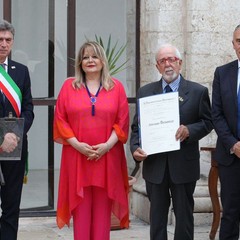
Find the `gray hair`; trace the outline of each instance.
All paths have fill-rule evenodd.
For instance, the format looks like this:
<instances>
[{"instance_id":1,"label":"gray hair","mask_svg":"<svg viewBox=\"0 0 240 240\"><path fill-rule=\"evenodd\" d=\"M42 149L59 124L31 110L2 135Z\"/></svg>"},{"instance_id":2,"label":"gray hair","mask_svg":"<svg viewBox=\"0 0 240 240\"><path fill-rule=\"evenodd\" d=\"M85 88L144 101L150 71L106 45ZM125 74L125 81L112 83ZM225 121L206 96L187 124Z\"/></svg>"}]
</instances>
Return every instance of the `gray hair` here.
<instances>
[{"instance_id":1,"label":"gray hair","mask_svg":"<svg viewBox=\"0 0 240 240\"><path fill-rule=\"evenodd\" d=\"M12 33L12 34L14 38L15 30L12 24L5 20L1 20L0 23L0 31L8 31Z\"/></svg>"},{"instance_id":2,"label":"gray hair","mask_svg":"<svg viewBox=\"0 0 240 240\"><path fill-rule=\"evenodd\" d=\"M180 59L181 61L182 59L181 54L177 47L171 44L167 44L169 43L166 44L162 44L159 48L156 54L155 55L156 62L158 59L157 59L159 51L165 48L172 48L176 51L175 52L176 57Z\"/></svg>"},{"instance_id":3,"label":"gray hair","mask_svg":"<svg viewBox=\"0 0 240 240\"><path fill-rule=\"evenodd\" d=\"M234 32L239 29L240 29L240 24L236 26Z\"/></svg>"}]
</instances>

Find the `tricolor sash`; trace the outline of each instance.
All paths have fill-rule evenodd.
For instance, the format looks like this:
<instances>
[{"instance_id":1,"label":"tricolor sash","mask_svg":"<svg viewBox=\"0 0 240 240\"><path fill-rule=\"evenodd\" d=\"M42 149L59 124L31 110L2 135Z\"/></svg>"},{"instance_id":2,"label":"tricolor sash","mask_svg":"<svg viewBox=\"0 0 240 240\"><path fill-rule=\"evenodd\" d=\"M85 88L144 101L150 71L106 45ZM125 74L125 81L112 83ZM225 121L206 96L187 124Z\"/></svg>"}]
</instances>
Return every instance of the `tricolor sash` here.
<instances>
[{"instance_id":1,"label":"tricolor sash","mask_svg":"<svg viewBox=\"0 0 240 240\"><path fill-rule=\"evenodd\" d=\"M22 94L21 91L17 85L7 72L0 66L0 88L11 104L16 113L17 117L20 117L21 111Z\"/></svg>"}]
</instances>

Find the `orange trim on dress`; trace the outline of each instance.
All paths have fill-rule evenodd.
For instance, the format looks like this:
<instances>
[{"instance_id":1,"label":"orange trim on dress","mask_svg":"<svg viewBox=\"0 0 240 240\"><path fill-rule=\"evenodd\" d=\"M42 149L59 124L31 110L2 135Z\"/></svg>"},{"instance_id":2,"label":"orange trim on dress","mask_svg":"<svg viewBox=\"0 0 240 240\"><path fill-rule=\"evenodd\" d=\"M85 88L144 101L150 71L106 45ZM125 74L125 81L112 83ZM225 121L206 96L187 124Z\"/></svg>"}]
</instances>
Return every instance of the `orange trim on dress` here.
<instances>
[{"instance_id":1,"label":"orange trim on dress","mask_svg":"<svg viewBox=\"0 0 240 240\"><path fill-rule=\"evenodd\" d=\"M70 217L71 217L68 213L68 209L66 206L65 209L59 208L57 211L57 215L56 222L57 220L57 225L60 229L64 227L65 223L69 228L70 226Z\"/></svg>"},{"instance_id":2,"label":"orange trim on dress","mask_svg":"<svg viewBox=\"0 0 240 240\"><path fill-rule=\"evenodd\" d=\"M119 126L120 125L114 124L113 127L118 137L119 141L123 142L121 143L126 143L127 141L127 137L125 133Z\"/></svg>"},{"instance_id":3,"label":"orange trim on dress","mask_svg":"<svg viewBox=\"0 0 240 240\"><path fill-rule=\"evenodd\" d=\"M54 123L54 134L53 138L55 142L66 145L70 145L69 144L66 140L67 139L74 137L73 131L69 130L63 126L62 125L61 121L57 121L57 119Z\"/></svg>"}]
</instances>

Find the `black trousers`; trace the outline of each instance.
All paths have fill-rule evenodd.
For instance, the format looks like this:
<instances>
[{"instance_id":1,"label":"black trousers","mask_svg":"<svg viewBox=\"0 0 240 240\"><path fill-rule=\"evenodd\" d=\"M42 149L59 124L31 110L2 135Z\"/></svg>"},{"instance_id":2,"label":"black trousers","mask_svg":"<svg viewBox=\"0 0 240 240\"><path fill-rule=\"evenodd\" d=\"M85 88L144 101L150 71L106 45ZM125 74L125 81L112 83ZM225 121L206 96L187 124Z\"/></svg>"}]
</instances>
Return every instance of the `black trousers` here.
<instances>
[{"instance_id":1,"label":"black trousers","mask_svg":"<svg viewBox=\"0 0 240 240\"><path fill-rule=\"evenodd\" d=\"M219 171L219 175L221 186L221 201L223 209L220 227L219 238L221 240L238 240L239 238L240 211L240 159L236 158L233 163L229 166L225 166L218 164Z\"/></svg>"},{"instance_id":2,"label":"black trousers","mask_svg":"<svg viewBox=\"0 0 240 240\"><path fill-rule=\"evenodd\" d=\"M168 168L167 166L162 184L156 184L146 181L146 188L147 192L150 202L150 240L168 240L167 231L168 215L170 204L171 198L173 205L173 210L175 215L176 221L176 225L175 229L174 240L194 240L194 224L193 213L194 203L193 194L196 186L196 182L187 183L183 184L175 184L171 181Z\"/></svg>"},{"instance_id":3,"label":"black trousers","mask_svg":"<svg viewBox=\"0 0 240 240\"><path fill-rule=\"evenodd\" d=\"M0 219L0 240L16 240L17 238L18 226L20 207L21 196L22 192L23 180L25 170L25 166L26 152L22 152L22 160L18 161L1 161L1 166L5 181L5 185L1 187L1 194L0 192L1 199L1 203L2 215Z\"/></svg>"}]
</instances>

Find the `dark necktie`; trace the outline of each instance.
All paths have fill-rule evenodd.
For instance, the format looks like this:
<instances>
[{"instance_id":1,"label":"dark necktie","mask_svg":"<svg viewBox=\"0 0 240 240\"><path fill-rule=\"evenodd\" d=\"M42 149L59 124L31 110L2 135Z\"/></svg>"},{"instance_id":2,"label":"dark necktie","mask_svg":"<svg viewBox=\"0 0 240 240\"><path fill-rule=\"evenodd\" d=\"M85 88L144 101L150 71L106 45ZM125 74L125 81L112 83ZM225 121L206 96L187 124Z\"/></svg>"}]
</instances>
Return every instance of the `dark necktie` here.
<instances>
[{"instance_id":1,"label":"dark necktie","mask_svg":"<svg viewBox=\"0 0 240 240\"><path fill-rule=\"evenodd\" d=\"M172 92L172 90L170 86L168 85L166 85L165 88L165 92L168 93L168 92Z\"/></svg>"}]
</instances>

